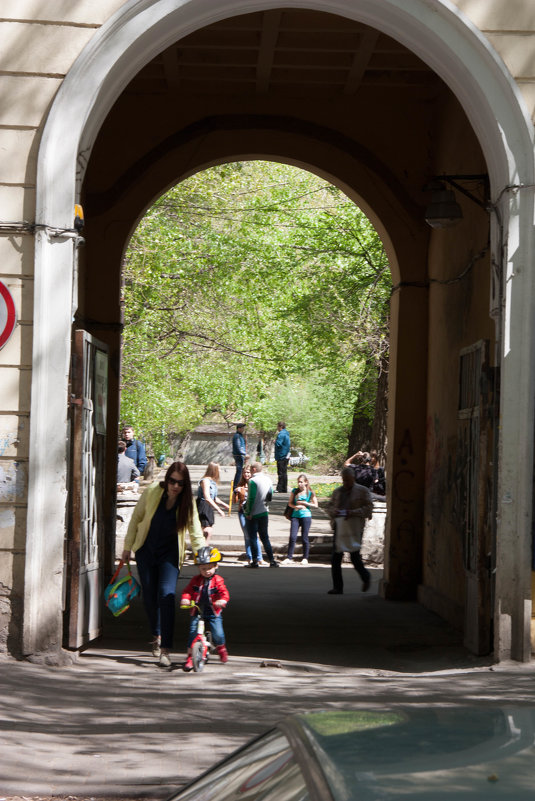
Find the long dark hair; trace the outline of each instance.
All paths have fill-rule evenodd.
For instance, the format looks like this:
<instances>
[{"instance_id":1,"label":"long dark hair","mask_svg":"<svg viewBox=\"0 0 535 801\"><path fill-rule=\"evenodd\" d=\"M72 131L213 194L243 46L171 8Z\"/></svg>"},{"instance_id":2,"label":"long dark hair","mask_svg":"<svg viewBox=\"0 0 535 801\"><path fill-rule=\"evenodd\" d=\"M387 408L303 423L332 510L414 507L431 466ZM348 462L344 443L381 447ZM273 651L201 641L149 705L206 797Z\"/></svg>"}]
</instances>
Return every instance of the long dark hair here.
<instances>
[{"instance_id":1,"label":"long dark hair","mask_svg":"<svg viewBox=\"0 0 535 801\"><path fill-rule=\"evenodd\" d=\"M189 471L185 463L177 461L171 464L166 472L164 480L159 483L166 493L168 489L168 481L171 475L175 472L179 473L184 482L180 498L177 517L177 531L187 528L191 524L193 517L193 500L191 482Z\"/></svg>"},{"instance_id":2,"label":"long dark hair","mask_svg":"<svg viewBox=\"0 0 535 801\"><path fill-rule=\"evenodd\" d=\"M250 479L246 481L244 474L245 469L247 469L252 476L250 465L248 465L248 464L243 467L241 476L239 481L237 487L247 486L249 482Z\"/></svg>"}]
</instances>

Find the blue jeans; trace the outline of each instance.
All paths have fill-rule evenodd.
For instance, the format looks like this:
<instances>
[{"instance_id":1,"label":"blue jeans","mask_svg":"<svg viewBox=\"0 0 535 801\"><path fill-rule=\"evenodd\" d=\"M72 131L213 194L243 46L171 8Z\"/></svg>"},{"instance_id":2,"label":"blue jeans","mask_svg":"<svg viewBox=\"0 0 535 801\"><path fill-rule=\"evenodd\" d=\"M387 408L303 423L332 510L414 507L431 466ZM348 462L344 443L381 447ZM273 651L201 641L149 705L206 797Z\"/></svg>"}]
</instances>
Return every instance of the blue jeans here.
<instances>
[{"instance_id":1,"label":"blue jeans","mask_svg":"<svg viewBox=\"0 0 535 801\"><path fill-rule=\"evenodd\" d=\"M244 457L241 455L234 455L234 459L236 468L233 484L234 488L237 487L241 477L244 463Z\"/></svg>"},{"instance_id":2,"label":"blue jeans","mask_svg":"<svg viewBox=\"0 0 535 801\"><path fill-rule=\"evenodd\" d=\"M223 627L222 612L218 616L211 610L204 615L204 620L210 627L213 642L215 646L225 644L225 636ZM197 631L198 615L193 615L190 620L190 629L188 643L188 649L192 645L193 641L197 635Z\"/></svg>"},{"instance_id":3,"label":"blue jeans","mask_svg":"<svg viewBox=\"0 0 535 801\"><path fill-rule=\"evenodd\" d=\"M247 558L250 562L253 559L251 546L248 532L247 527L247 521L243 513L240 509L238 512L238 517L242 530L244 537L245 549ZM258 536L257 538L257 545L258 551L261 555L261 553L258 542Z\"/></svg>"},{"instance_id":4,"label":"blue jeans","mask_svg":"<svg viewBox=\"0 0 535 801\"><path fill-rule=\"evenodd\" d=\"M136 561L142 589L143 600L152 636L161 636L161 647L168 649L173 648L173 636L175 620L175 596L179 570L176 561L176 553L157 558L150 549L143 547L136 552Z\"/></svg>"},{"instance_id":5,"label":"blue jeans","mask_svg":"<svg viewBox=\"0 0 535 801\"><path fill-rule=\"evenodd\" d=\"M288 550L288 558L291 559L294 553L299 527L301 527L301 531L303 548L303 558L308 559L310 548L309 538L308 536L312 521L312 517L306 516L307 517L296 518L292 517L291 520L289 545Z\"/></svg>"},{"instance_id":6,"label":"blue jeans","mask_svg":"<svg viewBox=\"0 0 535 801\"><path fill-rule=\"evenodd\" d=\"M261 550L258 543L259 536L263 545L267 558L270 563L274 562L274 557L272 548L268 534L268 515L247 519L247 528L251 548L252 562L257 563L261 557Z\"/></svg>"}]
</instances>

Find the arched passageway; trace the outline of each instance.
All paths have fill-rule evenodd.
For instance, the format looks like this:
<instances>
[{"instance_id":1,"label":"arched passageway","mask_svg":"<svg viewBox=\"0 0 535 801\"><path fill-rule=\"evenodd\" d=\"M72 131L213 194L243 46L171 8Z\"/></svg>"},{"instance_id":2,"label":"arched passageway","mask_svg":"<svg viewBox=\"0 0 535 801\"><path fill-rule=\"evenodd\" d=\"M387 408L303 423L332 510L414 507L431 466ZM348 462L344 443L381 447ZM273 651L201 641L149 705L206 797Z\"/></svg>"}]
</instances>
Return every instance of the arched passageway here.
<instances>
[{"instance_id":1,"label":"arched passageway","mask_svg":"<svg viewBox=\"0 0 535 801\"><path fill-rule=\"evenodd\" d=\"M469 199L463 199L464 222L458 229L431 233L423 220L428 179L441 174L489 176L494 197L500 196L503 223L508 224L509 196L501 191L515 174L529 182L533 165L521 149L529 134L510 86L473 31L439 2L434 17L422 2L400 10L396 2L311 2L299 10L286 3L253 3L244 16L237 0L212 11L202 0L192 0L171 11L165 2L133 6L113 21L88 53L92 96L60 156L52 143L55 126L76 114L78 101L66 112L66 98L76 99L69 83L57 102L43 141L40 178L41 213L69 214L60 186L74 199L74 163L78 164L77 190L87 212L86 245L80 265L77 324L106 341L112 354L111 397L118 388L120 328L120 263L127 238L146 206L168 186L202 168L226 160L252 158L283 160L316 171L358 199L383 235L396 278L392 304L389 443L390 511L384 596L395 599L418 598L462 628L471 649L525 658L528 572L512 587L508 584L515 560L527 558L526 538L518 542L514 557L507 543L517 515L526 516L531 465L512 504L503 507L497 539L495 524L499 481L507 476L520 426L531 426L531 375L522 376L518 361L530 346L506 316L504 329L493 325L501 322L501 250L495 276L490 269L489 225L497 245L498 220ZM496 455L497 370L503 336L516 356L501 365L509 376L518 375L525 407L522 419L513 420L507 391L500 396L507 441L501 442L501 475L491 468ZM35 448L48 437L47 420L63 397L41 372L43 397L54 400L46 411L35 401ZM67 328L50 325L46 305L48 276L38 288L36 324L68 353ZM42 238L37 258L54 273L72 264L72 251L64 245L53 248ZM471 404L459 405L459 365L475 351L479 357L477 381L462 388ZM35 647L39 614L28 582L26 643ZM43 500L35 483L30 490L30 519L47 505L58 522L57 494ZM493 608L490 569L497 563L496 604ZM517 196L515 214L530 214L523 195ZM118 407L110 403L108 425L114 431ZM531 464L530 437L522 446L526 464ZM531 245L519 232L518 246L524 254ZM523 303L512 291L506 309ZM68 288L62 275L62 301L67 302ZM108 475L108 502L115 479ZM114 454L114 441L109 439L108 455Z\"/></svg>"}]
</instances>

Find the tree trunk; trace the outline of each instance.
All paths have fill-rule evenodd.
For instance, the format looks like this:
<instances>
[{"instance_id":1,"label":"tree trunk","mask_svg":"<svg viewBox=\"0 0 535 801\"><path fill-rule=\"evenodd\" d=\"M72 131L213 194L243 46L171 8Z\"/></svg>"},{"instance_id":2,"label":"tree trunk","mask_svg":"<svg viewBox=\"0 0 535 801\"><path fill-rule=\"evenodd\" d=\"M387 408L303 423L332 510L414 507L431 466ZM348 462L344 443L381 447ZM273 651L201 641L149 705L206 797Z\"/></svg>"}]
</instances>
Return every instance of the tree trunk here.
<instances>
[{"instance_id":1,"label":"tree trunk","mask_svg":"<svg viewBox=\"0 0 535 801\"><path fill-rule=\"evenodd\" d=\"M375 411L374 419L371 434L371 449L376 450L381 464L384 464L386 459L387 437L388 386L388 361L387 357L383 357L380 363L377 384Z\"/></svg>"},{"instance_id":2,"label":"tree trunk","mask_svg":"<svg viewBox=\"0 0 535 801\"><path fill-rule=\"evenodd\" d=\"M368 372L366 378L362 381L360 394L355 405L353 415L352 426L348 441L348 448L347 459L360 450L369 450L372 427L370 419L369 410L371 406L372 399L375 393L375 377L373 365L368 365Z\"/></svg>"},{"instance_id":3,"label":"tree trunk","mask_svg":"<svg viewBox=\"0 0 535 801\"><path fill-rule=\"evenodd\" d=\"M369 394L371 401L372 394L375 390L375 402L373 423L363 411L363 398L361 397L355 407L350 435L348 439L348 448L347 457L351 456L360 450L365 451L376 450L378 454L380 463L384 464L386 453L387 436L388 366L388 360L386 356L381 360L375 376L371 371L371 376L363 387L363 394Z\"/></svg>"}]
</instances>

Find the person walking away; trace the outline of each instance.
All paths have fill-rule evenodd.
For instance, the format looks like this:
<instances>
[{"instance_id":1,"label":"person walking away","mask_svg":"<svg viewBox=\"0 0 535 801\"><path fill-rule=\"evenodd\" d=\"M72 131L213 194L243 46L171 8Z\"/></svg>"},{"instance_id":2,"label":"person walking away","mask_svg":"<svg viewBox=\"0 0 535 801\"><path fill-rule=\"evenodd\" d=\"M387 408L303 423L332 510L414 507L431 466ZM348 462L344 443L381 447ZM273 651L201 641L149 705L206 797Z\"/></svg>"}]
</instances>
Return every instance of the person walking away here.
<instances>
[{"instance_id":1,"label":"person walking away","mask_svg":"<svg viewBox=\"0 0 535 801\"><path fill-rule=\"evenodd\" d=\"M309 533L312 520L311 508L318 508L318 501L316 495L311 489L308 477L303 473L298 476L296 488L292 489L288 503L292 510L292 515L290 523L290 534L287 558L281 564L292 564L299 529L301 529L301 534L303 549L303 557L301 561L301 565L308 565L308 559L310 550Z\"/></svg>"},{"instance_id":2,"label":"person walking away","mask_svg":"<svg viewBox=\"0 0 535 801\"><path fill-rule=\"evenodd\" d=\"M280 564L275 560L268 533L268 520L269 510L267 505L272 498L272 486L270 478L262 472L263 468L262 463L254 462L250 465L252 474L248 487L248 493L244 509L251 548L252 559L250 567L255 568L259 567L260 555L257 536L259 536L271 567L278 568Z\"/></svg>"},{"instance_id":3,"label":"person walking away","mask_svg":"<svg viewBox=\"0 0 535 801\"><path fill-rule=\"evenodd\" d=\"M190 476L187 466L178 460L170 465L163 481L152 484L143 493L135 508L126 534L122 559L127 563L134 550L142 591L144 604L152 637L151 646L153 656L159 658L159 664L164 667L171 667L170 652L173 646L173 636L175 617L175 597L177 581L186 552L186 532L188 532L193 552L198 552L205 544L196 508L193 502Z\"/></svg>"},{"instance_id":4,"label":"person walking away","mask_svg":"<svg viewBox=\"0 0 535 801\"><path fill-rule=\"evenodd\" d=\"M126 444L126 456L133 459L140 473L143 474L147 463L146 453L144 444L139 440L135 438L135 433L132 425L128 424L123 426L122 437Z\"/></svg>"},{"instance_id":5,"label":"person walking away","mask_svg":"<svg viewBox=\"0 0 535 801\"><path fill-rule=\"evenodd\" d=\"M243 467L247 455L246 450L246 441L244 433L246 424L240 423L236 427L236 431L233 436L232 445L232 452L236 469L233 484L235 488L240 480Z\"/></svg>"},{"instance_id":6,"label":"person walking away","mask_svg":"<svg viewBox=\"0 0 535 801\"><path fill-rule=\"evenodd\" d=\"M215 518L215 512L224 517L225 515L224 509L228 510L229 506L218 497L218 485L220 474L219 464L210 461L207 467L204 475L200 481L198 486L196 502L199 518L205 539L207 544L212 534Z\"/></svg>"},{"instance_id":7,"label":"person walking away","mask_svg":"<svg viewBox=\"0 0 535 801\"><path fill-rule=\"evenodd\" d=\"M187 672L193 670L191 647L197 633L198 617L199 613L209 626L212 634L212 639L222 663L227 663L228 657L222 618L222 612L226 607L229 600L229 593L224 580L217 572L218 564L222 557L217 548L205 546L194 555L194 561L199 567L199 574L192 578L182 593L180 604L182 609L191 608L191 618L186 661L183 666L183 670ZM192 603L201 609L195 608Z\"/></svg>"},{"instance_id":8,"label":"person walking away","mask_svg":"<svg viewBox=\"0 0 535 801\"><path fill-rule=\"evenodd\" d=\"M256 452L256 456L257 460L263 464L265 463L265 456L263 438L264 437L260 436L257 443Z\"/></svg>"},{"instance_id":9,"label":"person walking away","mask_svg":"<svg viewBox=\"0 0 535 801\"><path fill-rule=\"evenodd\" d=\"M371 577L370 573L363 564L360 551L365 520L372 518L373 506L371 494L367 488L356 483L354 473L351 467L343 467L341 474L342 486L335 489L326 508L333 530L333 549L331 557L331 570L333 586L329 594L343 594L342 561L344 552L349 552L352 563L362 579L362 591L365 592L369 589Z\"/></svg>"},{"instance_id":10,"label":"person walking away","mask_svg":"<svg viewBox=\"0 0 535 801\"><path fill-rule=\"evenodd\" d=\"M249 565L252 561L252 553L247 526L247 521L243 511L247 497L249 481L252 475L250 465L246 464L243 468L242 474L238 486L234 488L233 499L238 508L238 518L244 537L245 551ZM259 561L259 565L268 564L260 557ZM261 556L260 546L258 543L258 551Z\"/></svg>"},{"instance_id":11,"label":"person walking away","mask_svg":"<svg viewBox=\"0 0 535 801\"><path fill-rule=\"evenodd\" d=\"M287 471L290 452L290 435L286 428L286 423L280 420L277 427L278 433L275 442L275 458L277 466L277 472L278 478L276 492L287 492Z\"/></svg>"},{"instance_id":12,"label":"person walking away","mask_svg":"<svg viewBox=\"0 0 535 801\"><path fill-rule=\"evenodd\" d=\"M131 489L137 492L140 472L135 463L131 458L127 457L125 453L126 449L125 441L119 440L118 445L117 481L117 490L121 492L127 489Z\"/></svg>"},{"instance_id":13,"label":"person walking away","mask_svg":"<svg viewBox=\"0 0 535 801\"><path fill-rule=\"evenodd\" d=\"M374 474L374 479L372 489L371 488L372 493L381 496L386 496L386 480L384 467L381 466L378 456L377 451L374 450L370 452L370 465Z\"/></svg>"}]
</instances>

